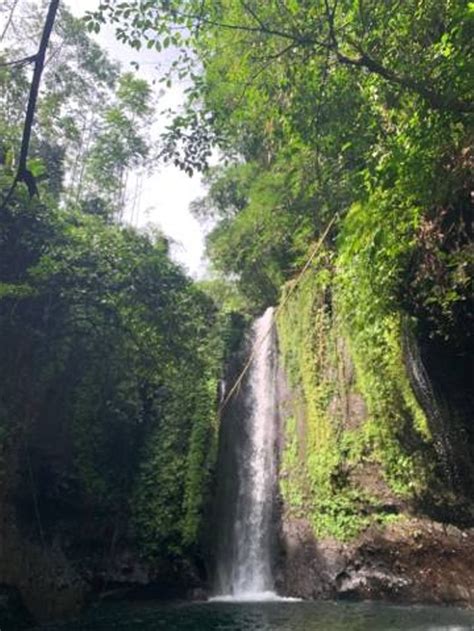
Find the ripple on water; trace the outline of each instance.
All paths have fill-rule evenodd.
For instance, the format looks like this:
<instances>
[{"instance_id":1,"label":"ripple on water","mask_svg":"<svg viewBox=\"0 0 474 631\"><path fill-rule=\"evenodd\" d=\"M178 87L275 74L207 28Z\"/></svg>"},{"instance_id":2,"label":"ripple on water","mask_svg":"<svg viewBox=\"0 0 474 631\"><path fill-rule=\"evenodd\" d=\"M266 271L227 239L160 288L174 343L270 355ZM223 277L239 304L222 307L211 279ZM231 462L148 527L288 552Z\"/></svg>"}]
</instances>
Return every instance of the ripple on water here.
<instances>
[{"instance_id":1,"label":"ripple on water","mask_svg":"<svg viewBox=\"0 0 474 631\"><path fill-rule=\"evenodd\" d=\"M275 599L270 600L238 602L234 600L197 603L151 604L111 603L92 609L79 620L66 623L41 627L41 631L109 631L121 629L129 631L474 631L474 612L454 608L393 606L376 603L316 602L302 601L298 602Z\"/></svg>"}]
</instances>

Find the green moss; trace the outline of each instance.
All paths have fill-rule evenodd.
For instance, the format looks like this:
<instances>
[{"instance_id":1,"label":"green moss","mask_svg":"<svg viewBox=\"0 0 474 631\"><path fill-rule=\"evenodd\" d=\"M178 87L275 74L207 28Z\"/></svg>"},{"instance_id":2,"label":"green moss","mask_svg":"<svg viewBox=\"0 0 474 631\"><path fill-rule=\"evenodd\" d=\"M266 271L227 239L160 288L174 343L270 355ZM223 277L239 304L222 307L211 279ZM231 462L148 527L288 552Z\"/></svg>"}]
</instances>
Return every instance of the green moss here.
<instances>
[{"instance_id":1,"label":"green moss","mask_svg":"<svg viewBox=\"0 0 474 631\"><path fill-rule=\"evenodd\" d=\"M339 242L335 298L336 309L340 315L342 326L350 342L351 354L356 368L357 382L367 404L370 418L364 430L373 447L376 458L382 464L387 482L394 492L405 497L412 497L423 492L429 485L433 459L432 441L426 418L411 389L403 357L402 345L403 327L410 325L400 306L400 297L404 270L414 246L414 233L419 217L419 209L408 201L402 202L380 192L364 205L358 204L353 207L345 220Z\"/></svg>"},{"instance_id":2,"label":"green moss","mask_svg":"<svg viewBox=\"0 0 474 631\"><path fill-rule=\"evenodd\" d=\"M140 472L136 482L135 494L132 498L135 528L144 554L153 557L177 556L199 554L204 515L208 500L212 472L215 464L217 435L216 393L217 379L210 371L199 380L196 379L193 388L182 388L181 399L172 399L167 404L165 415L150 438L142 455ZM192 377L183 372L183 377Z\"/></svg>"},{"instance_id":3,"label":"green moss","mask_svg":"<svg viewBox=\"0 0 474 631\"><path fill-rule=\"evenodd\" d=\"M338 355L338 332L326 297L332 281L330 256L326 253L320 259L314 268L307 273L296 290L289 299L284 296L285 306L280 312L277 323L281 353L285 369L294 392L294 399L290 406L299 411L299 420L293 415L286 420L285 429L286 437L281 466L281 490L287 509L294 515L307 517L320 537L330 535L343 540L353 537L370 522L358 506L368 500L359 490L352 488L345 479L347 467L362 449L348 432L344 432L340 402L345 384L341 382ZM336 403L338 410L332 409Z\"/></svg>"},{"instance_id":4,"label":"green moss","mask_svg":"<svg viewBox=\"0 0 474 631\"><path fill-rule=\"evenodd\" d=\"M404 315L394 299L399 270L409 252L410 230L416 223L417 210L408 207L396 217L392 216L392 233L374 249L373 244L380 216L358 206L347 217L348 237L341 236L338 255L324 252L308 271L290 296L291 284L285 287L277 323L281 356L293 393L289 416L285 425L285 444L282 456L281 490L288 512L308 517L318 536L332 536L344 540L352 538L372 522L383 523L394 518L391 513L384 513L380 499L366 490L352 473L376 467L391 496L409 499L425 493L431 483L435 457L426 417L417 402L410 385L403 359L402 334ZM352 418L347 403L351 397L362 397L367 409L363 418ZM358 226L354 214L369 213Z\"/></svg>"},{"instance_id":5,"label":"green moss","mask_svg":"<svg viewBox=\"0 0 474 631\"><path fill-rule=\"evenodd\" d=\"M190 439L190 443L186 466L186 475L184 488L183 523L183 544L188 547L197 545L199 541L204 508L206 504L212 470L217 456L217 414L215 406L217 387L217 378L210 378L203 386L202 390L196 398L195 409L195 418ZM216 418L216 423L211 421Z\"/></svg>"},{"instance_id":6,"label":"green moss","mask_svg":"<svg viewBox=\"0 0 474 631\"><path fill-rule=\"evenodd\" d=\"M286 420L286 444L282 456L282 460L280 464L280 486L283 496L293 512L293 514L302 515L305 503L304 498L304 477L305 473L303 463L300 457L299 450L299 443L297 433L295 417L291 417Z\"/></svg>"}]
</instances>

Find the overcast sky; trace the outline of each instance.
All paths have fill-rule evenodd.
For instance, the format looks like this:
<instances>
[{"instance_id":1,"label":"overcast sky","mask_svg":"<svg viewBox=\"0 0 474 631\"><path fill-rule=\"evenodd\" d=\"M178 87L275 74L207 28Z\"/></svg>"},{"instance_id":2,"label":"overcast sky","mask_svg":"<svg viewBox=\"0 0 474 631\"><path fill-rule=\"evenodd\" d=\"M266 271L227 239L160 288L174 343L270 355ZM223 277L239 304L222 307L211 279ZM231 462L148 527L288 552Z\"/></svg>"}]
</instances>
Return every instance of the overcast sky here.
<instances>
[{"instance_id":1,"label":"overcast sky","mask_svg":"<svg viewBox=\"0 0 474 631\"><path fill-rule=\"evenodd\" d=\"M203 258L204 246L204 236L202 227L189 212L189 203L204 194L200 176L196 175L191 178L172 165L161 165L152 176L144 179L138 208L133 217L133 225L142 226L152 223L160 227L176 244L173 248L173 256L195 277L203 276L206 266ZM96 37L97 41L106 49L111 56L122 63L124 70L132 69L130 62L135 61L140 64L138 74L151 82L160 78L159 63L166 63L161 54L147 49L138 52L116 41L112 27L105 26ZM183 86L175 85L158 100L157 107L159 111L169 107L176 108L184 101ZM96 9L99 0L72 0L69 5L74 14L80 16L86 11ZM154 130L156 137L165 126L167 121L162 117L157 120ZM157 83L155 87L157 95L162 88L162 84Z\"/></svg>"}]
</instances>

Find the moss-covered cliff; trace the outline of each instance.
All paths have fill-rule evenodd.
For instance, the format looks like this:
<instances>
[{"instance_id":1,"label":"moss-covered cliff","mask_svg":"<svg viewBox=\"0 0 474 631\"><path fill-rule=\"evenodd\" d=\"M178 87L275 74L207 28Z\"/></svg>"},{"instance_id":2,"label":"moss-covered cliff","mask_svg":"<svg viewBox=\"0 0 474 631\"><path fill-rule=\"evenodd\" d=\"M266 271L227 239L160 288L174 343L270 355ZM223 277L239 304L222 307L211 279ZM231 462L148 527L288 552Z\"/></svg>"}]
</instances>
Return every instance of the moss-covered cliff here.
<instances>
[{"instance_id":1,"label":"moss-covered cliff","mask_svg":"<svg viewBox=\"0 0 474 631\"><path fill-rule=\"evenodd\" d=\"M472 445L466 411L470 405L470 392L466 387L468 366L459 362L450 367L453 342L445 345L446 380L453 370L459 370L457 382L448 382L443 398L439 396L439 384L430 378L433 371L439 379L439 366L428 363L421 349L428 346L423 330L397 298L397 286L404 271L403 264L409 249L416 250L409 233L416 228L397 216L391 232L383 231L386 243L373 244L378 210L354 207L344 222L336 251L323 251L295 288L288 285L284 291L277 323L282 361L292 390L291 401L286 405L285 446L282 456L281 488L288 510L297 515L303 513L309 516L317 534L349 539L370 523L391 521L406 509L439 511L447 520L471 522L472 518ZM456 334L458 345L464 334L462 330Z\"/></svg>"},{"instance_id":2,"label":"moss-covered cliff","mask_svg":"<svg viewBox=\"0 0 474 631\"><path fill-rule=\"evenodd\" d=\"M406 222L401 214L394 215L392 230L376 237L378 209L355 206L343 222L336 248L323 250L298 283L285 285L277 318L280 353L288 388L281 401L282 431L280 481L283 509L282 539L286 557L283 583L293 594L310 595L351 591L360 596L414 599L413 581L416 566L430 576L429 567L442 567L444 551L434 534L454 524L465 529L442 544L450 546L457 565L447 580L438 577L438 589L421 577L418 598L439 600L472 602L473 594L465 588L472 556L474 514L472 500L472 449L468 410L472 411L468 372L469 331L459 330L449 343L423 321L415 319L400 295L400 286L406 282L407 264L419 247L413 239L418 222ZM396 555L418 551L417 534L424 542L425 556L397 575ZM372 565L363 549L374 544L372 560L386 571L385 579L371 575L370 590L364 573ZM353 563L364 578L354 579L346 568ZM449 581L459 586L450 592Z\"/></svg>"}]
</instances>

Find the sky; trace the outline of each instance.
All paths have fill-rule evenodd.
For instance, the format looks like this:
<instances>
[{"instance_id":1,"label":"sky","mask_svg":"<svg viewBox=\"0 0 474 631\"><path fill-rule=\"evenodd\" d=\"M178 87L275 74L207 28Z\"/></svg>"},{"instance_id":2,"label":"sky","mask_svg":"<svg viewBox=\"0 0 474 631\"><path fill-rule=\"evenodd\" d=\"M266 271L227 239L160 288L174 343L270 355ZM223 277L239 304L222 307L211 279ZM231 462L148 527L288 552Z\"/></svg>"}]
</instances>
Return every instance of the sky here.
<instances>
[{"instance_id":1,"label":"sky","mask_svg":"<svg viewBox=\"0 0 474 631\"><path fill-rule=\"evenodd\" d=\"M150 223L159 227L174 243L172 250L173 257L182 264L191 275L197 278L202 277L206 270L206 263L204 259L204 230L189 211L189 205L195 199L203 196L205 191L198 173L191 178L173 165L160 165L152 175L144 178L138 207L132 218L126 212L125 219L133 219L133 224L140 228ZM151 82L160 78L159 64L168 61L161 54L145 49L138 52L122 44L115 39L113 29L106 24L96 37L99 44L108 51L109 55L122 63L124 70L132 70L131 61L139 62L138 74ZM175 84L160 97L157 104L159 110L178 107L184 100L183 87ZM84 15L85 11L96 9L100 0L73 0L69 5L73 13L78 16ZM153 131L157 136L166 125L167 121L163 116L157 120ZM163 86L158 83L155 87L157 97Z\"/></svg>"},{"instance_id":2,"label":"sky","mask_svg":"<svg viewBox=\"0 0 474 631\"><path fill-rule=\"evenodd\" d=\"M132 216L130 209L124 213L124 219L137 227L144 227L148 224L153 224L162 230L170 239L172 244L171 251L173 258L184 266L187 272L196 278L201 278L206 274L207 263L204 258L204 230L188 210L190 202L206 193L198 173L191 178L172 165L159 165L150 176L143 177L141 191ZM118 42L111 27L106 25L94 36L97 41L108 53L110 57L121 62L124 71L136 71L129 63L133 61L139 63L138 75L150 82L156 81L155 90L158 112L168 108L176 109L184 100L184 86L175 84L160 97L163 87L158 81L161 75L159 65L163 63L168 66L170 62L165 56L173 53L167 52L162 54L146 49L138 52ZM75 16L82 17L86 11L96 9L100 0L70 0L65 2ZM153 136L157 138L168 122L163 115L158 117L152 131ZM129 198L134 198L136 187L136 175L129 178Z\"/></svg>"}]
</instances>

